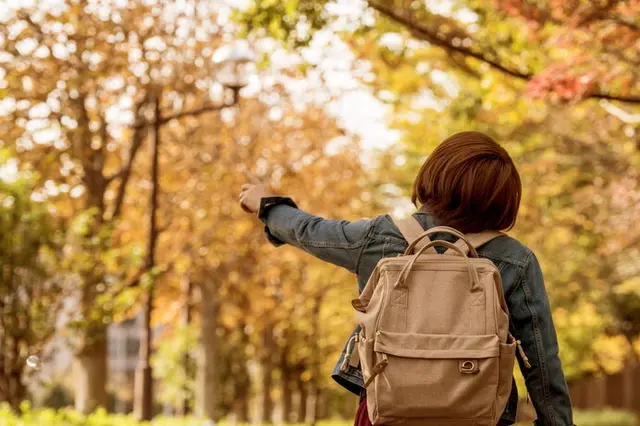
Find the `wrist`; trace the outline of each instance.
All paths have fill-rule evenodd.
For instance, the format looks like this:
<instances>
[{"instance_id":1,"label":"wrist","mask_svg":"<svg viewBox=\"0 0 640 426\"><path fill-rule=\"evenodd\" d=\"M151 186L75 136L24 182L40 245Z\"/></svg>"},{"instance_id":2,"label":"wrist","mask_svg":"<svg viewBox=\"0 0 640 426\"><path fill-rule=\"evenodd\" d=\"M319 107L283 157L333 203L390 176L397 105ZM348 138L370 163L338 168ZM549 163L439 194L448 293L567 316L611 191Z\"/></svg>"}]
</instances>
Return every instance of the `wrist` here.
<instances>
[{"instance_id":1,"label":"wrist","mask_svg":"<svg viewBox=\"0 0 640 426\"><path fill-rule=\"evenodd\" d=\"M259 209L257 213L260 220L265 220L268 213L270 209L278 205L286 205L297 209L298 207L296 203L292 199L288 197L283 197L272 195L261 197Z\"/></svg>"}]
</instances>

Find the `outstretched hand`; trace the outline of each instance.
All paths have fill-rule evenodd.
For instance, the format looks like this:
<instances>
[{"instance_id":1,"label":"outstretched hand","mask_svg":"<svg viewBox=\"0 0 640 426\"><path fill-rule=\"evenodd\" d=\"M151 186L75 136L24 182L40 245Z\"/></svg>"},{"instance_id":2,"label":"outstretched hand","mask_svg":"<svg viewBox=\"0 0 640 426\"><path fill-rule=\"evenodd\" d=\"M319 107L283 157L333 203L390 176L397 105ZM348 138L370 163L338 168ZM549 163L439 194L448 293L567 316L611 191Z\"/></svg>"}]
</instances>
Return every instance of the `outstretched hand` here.
<instances>
[{"instance_id":1,"label":"outstretched hand","mask_svg":"<svg viewBox=\"0 0 640 426\"><path fill-rule=\"evenodd\" d=\"M242 185L239 199L242 209L249 213L257 213L260 209L261 199L272 195L266 188L264 184L258 183L251 183Z\"/></svg>"}]
</instances>

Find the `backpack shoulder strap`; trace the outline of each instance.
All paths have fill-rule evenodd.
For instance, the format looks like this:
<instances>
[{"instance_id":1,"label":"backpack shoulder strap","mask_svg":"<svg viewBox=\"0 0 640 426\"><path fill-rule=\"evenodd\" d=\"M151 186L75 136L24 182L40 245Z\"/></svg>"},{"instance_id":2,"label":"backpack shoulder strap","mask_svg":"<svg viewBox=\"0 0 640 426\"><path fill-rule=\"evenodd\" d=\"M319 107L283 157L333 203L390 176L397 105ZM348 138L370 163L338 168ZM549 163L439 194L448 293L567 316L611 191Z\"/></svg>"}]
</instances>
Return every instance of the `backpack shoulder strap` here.
<instances>
[{"instance_id":1,"label":"backpack shoulder strap","mask_svg":"<svg viewBox=\"0 0 640 426\"><path fill-rule=\"evenodd\" d=\"M405 240L407 241L409 245L413 243L416 239L422 235L425 231L422 226L415 217L411 216L406 218L398 220L393 220L394 224L397 226ZM429 236L425 236L417 245L418 249L430 242ZM427 253L436 253L435 248L431 247L431 248L427 250Z\"/></svg>"},{"instance_id":2,"label":"backpack shoulder strap","mask_svg":"<svg viewBox=\"0 0 640 426\"><path fill-rule=\"evenodd\" d=\"M483 232L467 234L465 236L466 238L471 244L476 249L487 243L495 238L505 235L507 235L502 232L496 231L483 231ZM454 244L466 254L468 254L469 250L468 246L464 241L459 240ZM450 249L444 254L451 255L455 255L457 254L455 250Z\"/></svg>"}]
</instances>

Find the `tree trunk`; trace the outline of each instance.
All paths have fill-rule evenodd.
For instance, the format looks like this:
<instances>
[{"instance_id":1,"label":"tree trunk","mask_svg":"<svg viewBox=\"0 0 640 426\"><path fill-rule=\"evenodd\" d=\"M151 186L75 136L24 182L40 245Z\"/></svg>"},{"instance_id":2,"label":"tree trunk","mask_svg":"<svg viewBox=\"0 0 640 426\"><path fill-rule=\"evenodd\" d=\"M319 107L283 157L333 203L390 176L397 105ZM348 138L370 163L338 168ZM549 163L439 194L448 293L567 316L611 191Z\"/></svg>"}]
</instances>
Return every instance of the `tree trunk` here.
<instances>
[{"instance_id":1,"label":"tree trunk","mask_svg":"<svg viewBox=\"0 0 640 426\"><path fill-rule=\"evenodd\" d=\"M261 383L262 387L261 398L261 417L259 422L265 424L271 424L273 420L273 410L274 406L271 394L273 383L272 377L273 369L273 363L274 343L271 324L267 324L263 333L263 355L261 358Z\"/></svg>"},{"instance_id":2,"label":"tree trunk","mask_svg":"<svg viewBox=\"0 0 640 426\"><path fill-rule=\"evenodd\" d=\"M640 354L636 351L635 346L635 341L636 337L635 334L637 333L628 334L630 333L624 333L625 337L629 346L630 352L630 362L632 366L640 366Z\"/></svg>"},{"instance_id":3,"label":"tree trunk","mask_svg":"<svg viewBox=\"0 0 640 426\"><path fill-rule=\"evenodd\" d=\"M215 293L211 287L210 283L202 283L199 285L200 297L200 342L198 350L197 363L196 392L196 416L212 420L216 420L216 363L217 355L216 340L217 318L217 309L215 297Z\"/></svg>"},{"instance_id":4,"label":"tree trunk","mask_svg":"<svg viewBox=\"0 0 640 426\"><path fill-rule=\"evenodd\" d=\"M307 423L314 426L317 422L318 418L319 390L319 383L322 363L320 349L318 346L319 337L321 332L320 327L320 314L323 297L323 293L318 293L314 299L314 305L311 314L311 336L314 336L310 343L314 346L312 353L312 372L311 379L309 383L309 395Z\"/></svg>"},{"instance_id":5,"label":"tree trunk","mask_svg":"<svg viewBox=\"0 0 640 426\"><path fill-rule=\"evenodd\" d=\"M108 372L108 335L107 328L100 319L95 318L96 313L101 314L100 308L96 305L97 291L97 284L103 281L104 277L89 274L83 277L84 282L80 290L80 303L79 310L87 321L83 328L78 332L79 338L76 348L76 353L73 365L73 376L75 380L75 409L81 413L88 414L101 407L106 409L108 404L107 388ZM95 236L99 228L96 224L96 229L92 231Z\"/></svg>"},{"instance_id":6,"label":"tree trunk","mask_svg":"<svg viewBox=\"0 0 640 426\"><path fill-rule=\"evenodd\" d=\"M250 415L249 406L251 395L251 380L247 364L247 360L244 355L236 357L236 361L238 364L238 372L233 382L234 384L234 395L235 399L234 410L237 420L241 423L248 423ZM249 344L249 336L245 330L246 325L242 322L238 325L238 329L242 336L240 344L240 347L243 352Z\"/></svg>"},{"instance_id":7,"label":"tree trunk","mask_svg":"<svg viewBox=\"0 0 640 426\"><path fill-rule=\"evenodd\" d=\"M245 367L238 376L234 378L234 391L235 401L233 405L234 409L233 411L238 422L244 424L249 423L249 414L250 391L251 385L248 373Z\"/></svg>"},{"instance_id":8,"label":"tree trunk","mask_svg":"<svg viewBox=\"0 0 640 426\"><path fill-rule=\"evenodd\" d=\"M96 276L93 271L81 277L84 282L81 291L79 309L85 319L89 321L88 325L82 332L82 340L76 348L73 363L74 390L75 390L74 402L76 410L86 414L93 412L98 407L107 408L108 399L106 390L107 380L107 330L102 321L101 314L99 320L93 319L96 307L97 285L105 281L103 276ZM87 190L83 208L86 210L93 209L97 211L96 220L90 236L97 236L105 219L105 198L108 182L104 175L106 140L102 137L100 149L94 150L88 142L99 133L91 131L89 115L86 108L87 93L82 93L74 102L78 120L77 130L71 134L73 156L81 163L83 170L82 182ZM126 182L122 181L119 191L123 196ZM101 123L106 126L104 119Z\"/></svg>"},{"instance_id":9,"label":"tree trunk","mask_svg":"<svg viewBox=\"0 0 640 426\"><path fill-rule=\"evenodd\" d=\"M14 411L18 412L21 403L27 395L27 390L22 380L25 366L25 362L20 356L20 340L16 338L11 338L4 335L5 330L0 330L0 369L0 402L6 402ZM3 325L7 324L3 320Z\"/></svg>"},{"instance_id":10,"label":"tree trunk","mask_svg":"<svg viewBox=\"0 0 640 426\"><path fill-rule=\"evenodd\" d=\"M152 337L151 334L151 319L153 298L153 294L150 287L147 291L144 304L141 323L140 344L138 365L136 369L134 380L134 415L138 421L148 421L152 419L153 397L153 377L151 364L150 362Z\"/></svg>"},{"instance_id":11,"label":"tree trunk","mask_svg":"<svg viewBox=\"0 0 640 426\"><path fill-rule=\"evenodd\" d=\"M292 378L292 369L288 364L285 357L281 362L280 368L281 372L282 398L282 423L288 424L292 422L292 412L293 394L291 386ZM285 350L287 349L285 345Z\"/></svg>"},{"instance_id":12,"label":"tree trunk","mask_svg":"<svg viewBox=\"0 0 640 426\"><path fill-rule=\"evenodd\" d=\"M140 421L150 421L153 415L153 376L151 363L152 345L152 339L151 318L153 310L154 285L153 278L147 290L143 310L143 320L141 324L139 363L136 371L134 392L135 416ZM156 264L155 255L159 233L157 225L159 185L159 152L161 139L160 134L160 99L158 95L155 99L154 129L152 149L151 176L152 187L149 203L149 231L147 246L147 255L146 268L147 272L152 271Z\"/></svg>"},{"instance_id":13,"label":"tree trunk","mask_svg":"<svg viewBox=\"0 0 640 426\"><path fill-rule=\"evenodd\" d=\"M73 366L73 376L75 380L75 409L82 413L87 414L92 412L99 407L107 408L107 394L106 390L107 374L107 342L106 329L93 330L95 341L90 346L85 348L76 356ZM102 336L95 336L95 333L100 333Z\"/></svg>"},{"instance_id":14,"label":"tree trunk","mask_svg":"<svg viewBox=\"0 0 640 426\"><path fill-rule=\"evenodd\" d=\"M262 411L260 424L272 424L273 408L273 402L271 394L272 384L272 369L269 360L265 359L262 365L262 384L261 403Z\"/></svg>"},{"instance_id":15,"label":"tree trunk","mask_svg":"<svg viewBox=\"0 0 640 426\"><path fill-rule=\"evenodd\" d=\"M185 298L182 315L182 320L185 330L190 326L192 318L191 312L192 310L191 298L192 290L192 280L188 277L184 277L182 284L183 297ZM188 395L185 395L183 399L180 403L177 412L179 415L186 416L190 414L190 399ZM185 375L185 377L189 378L191 373L190 368L190 356L189 351L185 351L182 362Z\"/></svg>"},{"instance_id":16,"label":"tree trunk","mask_svg":"<svg viewBox=\"0 0 640 426\"><path fill-rule=\"evenodd\" d=\"M328 397L327 393L326 388L323 387L319 389L317 409L317 416L318 420L323 420L328 418Z\"/></svg>"},{"instance_id":17,"label":"tree trunk","mask_svg":"<svg viewBox=\"0 0 640 426\"><path fill-rule=\"evenodd\" d=\"M22 377L22 371L16 371L8 374L7 380L8 390L8 394L3 396L7 399L5 400L14 411L18 412L20 408L20 404L25 400L27 393L26 387L21 379Z\"/></svg>"},{"instance_id":18,"label":"tree trunk","mask_svg":"<svg viewBox=\"0 0 640 426\"><path fill-rule=\"evenodd\" d=\"M292 330L289 328L284 331L284 343L281 347L279 362L280 361L281 384L282 390L282 422L287 424L292 422L292 416L293 394L292 383L294 376L293 368L289 361L289 355L291 351L291 346L289 342L292 342L294 337Z\"/></svg>"},{"instance_id":19,"label":"tree trunk","mask_svg":"<svg viewBox=\"0 0 640 426\"><path fill-rule=\"evenodd\" d=\"M305 422L313 426L317 423L318 417L319 391L318 380L318 376L313 376L308 384L309 390L307 401L307 414Z\"/></svg>"},{"instance_id":20,"label":"tree trunk","mask_svg":"<svg viewBox=\"0 0 640 426\"><path fill-rule=\"evenodd\" d=\"M308 393L307 384L303 381L301 373L299 374L297 379L298 395L298 412L297 423L303 423L306 421L307 413Z\"/></svg>"},{"instance_id":21,"label":"tree trunk","mask_svg":"<svg viewBox=\"0 0 640 426\"><path fill-rule=\"evenodd\" d=\"M249 388L250 384L248 382L246 387L244 396L240 399L239 403L238 416L238 420L242 423L247 424L250 420L250 412L249 408L250 398Z\"/></svg>"}]
</instances>

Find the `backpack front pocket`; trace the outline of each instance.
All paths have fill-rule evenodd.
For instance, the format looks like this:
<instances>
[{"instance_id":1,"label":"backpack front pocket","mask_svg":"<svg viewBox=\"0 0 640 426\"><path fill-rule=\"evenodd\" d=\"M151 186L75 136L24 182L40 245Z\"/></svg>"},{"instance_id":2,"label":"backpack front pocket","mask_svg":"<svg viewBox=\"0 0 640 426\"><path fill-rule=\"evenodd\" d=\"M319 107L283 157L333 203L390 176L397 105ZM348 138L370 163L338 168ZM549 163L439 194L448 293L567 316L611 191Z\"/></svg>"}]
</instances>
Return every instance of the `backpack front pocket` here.
<instances>
[{"instance_id":1,"label":"backpack front pocket","mask_svg":"<svg viewBox=\"0 0 640 426\"><path fill-rule=\"evenodd\" d=\"M478 336L458 335L406 334L378 331L373 350L379 356L387 359L386 365L373 381L368 390L374 392L378 415L382 418L391 418L396 417L434 419L485 419L494 417L495 405L498 383L500 346L498 336L494 335Z\"/></svg>"}]
</instances>

